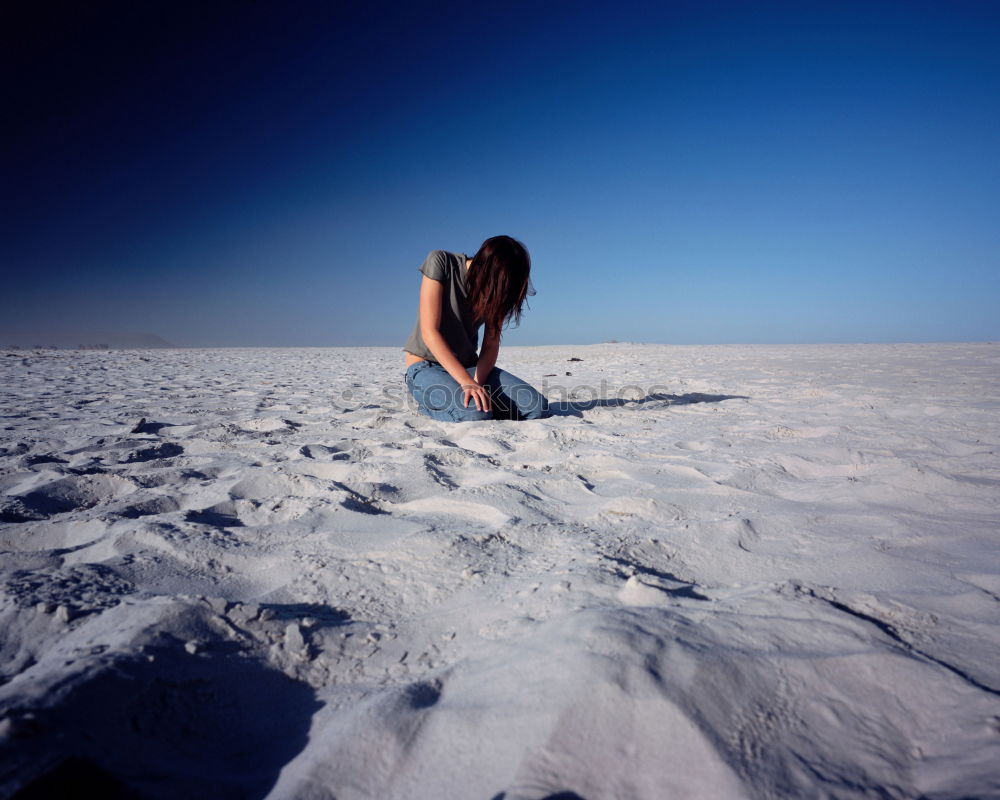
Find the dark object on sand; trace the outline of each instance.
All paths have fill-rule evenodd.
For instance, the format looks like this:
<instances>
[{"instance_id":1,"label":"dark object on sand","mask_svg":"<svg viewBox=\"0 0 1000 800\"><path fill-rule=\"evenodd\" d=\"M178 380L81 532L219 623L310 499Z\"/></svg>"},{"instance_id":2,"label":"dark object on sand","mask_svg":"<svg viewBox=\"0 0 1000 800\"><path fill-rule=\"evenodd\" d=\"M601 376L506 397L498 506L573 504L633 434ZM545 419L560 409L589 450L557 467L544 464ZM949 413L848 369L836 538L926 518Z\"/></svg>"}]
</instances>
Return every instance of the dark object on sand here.
<instances>
[{"instance_id":1,"label":"dark object on sand","mask_svg":"<svg viewBox=\"0 0 1000 800\"><path fill-rule=\"evenodd\" d=\"M568 359L568 361L573 362L578 362L583 360L583 359L576 357L572 357Z\"/></svg>"}]
</instances>

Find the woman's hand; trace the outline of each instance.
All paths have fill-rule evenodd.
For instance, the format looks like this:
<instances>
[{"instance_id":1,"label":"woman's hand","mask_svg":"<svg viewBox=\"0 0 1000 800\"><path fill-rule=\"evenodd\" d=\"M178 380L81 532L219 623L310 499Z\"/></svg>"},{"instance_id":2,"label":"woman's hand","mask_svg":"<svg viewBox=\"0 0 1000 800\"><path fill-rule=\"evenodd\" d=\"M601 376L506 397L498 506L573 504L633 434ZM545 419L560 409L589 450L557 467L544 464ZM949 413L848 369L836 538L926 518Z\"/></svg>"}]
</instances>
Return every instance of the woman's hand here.
<instances>
[{"instance_id":1,"label":"woman's hand","mask_svg":"<svg viewBox=\"0 0 1000 800\"><path fill-rule=\"evenodd\" d=\"M443 288L441 283L424 275L421 285L419 319L421 334L425 344L438 362L456 382L464 393L464 407L468 408L471 396L478 411L492 411L490 398L484 386L469 376L464 365L459 362L439 331L443 297Z\"/></svg>"},{"instance_id":2,"label":"woman's hand","mask_svg":"<svg viewBox=\"0 0 1000 800\"><path fill-rule=\"evenodd\" d=\"M463 405L468 409L470 397L473 400L478 411L491 411L491 404L489 394L485 387L474 381L468 381L461 384L464 396L463 401Z\"/></svg>"}]
</instances>

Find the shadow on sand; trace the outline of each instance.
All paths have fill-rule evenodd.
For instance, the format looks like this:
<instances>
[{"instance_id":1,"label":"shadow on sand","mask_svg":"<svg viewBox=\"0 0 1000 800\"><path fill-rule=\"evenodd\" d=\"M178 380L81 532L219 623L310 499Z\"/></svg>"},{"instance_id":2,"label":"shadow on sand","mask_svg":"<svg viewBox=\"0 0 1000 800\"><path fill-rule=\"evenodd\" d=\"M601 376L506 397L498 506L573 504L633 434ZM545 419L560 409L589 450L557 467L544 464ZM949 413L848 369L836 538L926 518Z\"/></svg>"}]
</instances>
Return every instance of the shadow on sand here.
<instances>
[{"instance_id":1,"label":"shadow on sand","mask_svg":"<svg viewBox=\"0 0 1000 800\"><path fill-rule=\"evenodd\" d=\"M15 800L70 797L96 797L108 800L176 798L215 800L219 798L262 798L271 790L282 768L306 746L312 715L322 706L311 688L260 662L228 652L221 646L195 657L176 644L147 649L144 656L129 655L116 660L95 671L90 680L70 689L61 689L65 696L48 708L35 708L21 723L19 766L21 786L13 796Z\"/></svg>"},{"instance_id":2,"label":"shadow on sand","mask_svg":"<svg viewBox=\"0 0 1000 800\"><path fill-rule=\"evenodd\" d=\"M564 401L549 401L549 408L554 416L572 416L583 417L583 412L599 407L613 407L630 406L641 407L645 404L656 403L655 408L660 408L701 403L714 403L734 399L749 399L749 396L735 395L719 395L699 393L692 393L681 395L673 395L662 393L654 393L635 400L620 398L603 398L588 400Z\"/></svg>"}]
</instances>

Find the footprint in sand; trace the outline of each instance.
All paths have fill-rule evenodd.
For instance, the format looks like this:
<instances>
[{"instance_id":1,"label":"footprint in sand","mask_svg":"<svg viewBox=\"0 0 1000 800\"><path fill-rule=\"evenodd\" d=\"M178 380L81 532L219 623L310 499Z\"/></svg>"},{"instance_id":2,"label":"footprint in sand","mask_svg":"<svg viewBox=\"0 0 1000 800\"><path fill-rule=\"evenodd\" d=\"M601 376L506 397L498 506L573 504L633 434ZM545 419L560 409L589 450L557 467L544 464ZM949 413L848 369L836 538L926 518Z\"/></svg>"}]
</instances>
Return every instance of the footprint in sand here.
<instances>
[{"instance_id":1,"label":"footprint in sand","mask_svg":"<svg viewBox=\"0 0 1000 800\"><path fill-rule=\"evenodd\" d=\"M368 451L364 448L358 448L352 441L346 440L334 445L312 444L302 446L299 452L305 459L291 461L286 467L288 471L298 474L326 480L340 481L346 479L356 470L357 464L365 458Z\"/></svg>"},{"instance_id":2,"label":"footprint in sand","mask_svg":"<svg viewBox=\"0 0 1000 800\"><path fill-rule=\"evenodd\" d=\"M179 501L174 496L160 495L145 500L127 505L118 512L124 519L134 519L146 516L152 516L174 512L181 508Z\"/></svg>"},{"instance_id":3,"label":"footprint in sand","mask_svg":"<svg viewBox=\"0 0 1000 800\"><path fill-rule=\"evenodd\" d=\"M246 420L237 423L236 427L243 431L257 433L271 433L281 431L287 432L295 429L301 426L300 424L287 419L268 417L260 417Z\"/></svg>"},{"instance_id":4,"label":"footprint in sand","mask_svg":"<svg viewBox=\"0 0 1000 800\"><path fill-rule=\"evenodd\" d=\"M145 462L170 458L178 456L184 453L184 449L181 445L171 442L165 442L160 444L148 447L136 449L120 460L120 463L132 463Z\"/></svg>"},{"instance_id":5,"label":"footprint in sand","mask_svg":"<svg viewBox=\"0 0 1000 800\"><path fill-rule=\"evenodd\" d=\"M109 530L106 522L98 520L70 521L63 522L49 521L29 526L0 528L0 549L15 552L35 553L50 550L77 550L101 539Z\"/></svg>"},{"instance_id":6,"label":"footprint in sand","mask_svg":"<svg viewBox=\"0 0 1000 800\"><path fill-rule=\"evenodd\" d=\"M0 521L17 522L42 519L55 515L85 509L128 495L136 490L136 483L114 475L98 473L61 478L22 495L6 498L0 510Z\"/></svg>"},{"instance_id":7,"label":"footprint in sand","mask_svg":"<svg viewBox=\"0 0 1000 800\"><path fill-rule=\"evenodd\" d=\"M448 498L438 496L419 499L397 504L392 504L392 510L413 513L456 516L477 521L487 525L499 527L509 521L510 517L506 514L493 506L483 503Z\"/></svg>"},{"instance_id":8,"label":"footprint in sand","mask_svg":"<svg viewBox=\"0 0 1000 800\"><path fill-rule=\"evenodd\" d=\"M236 504L232 501L226 501L198 510L190 510L185 515L185 521L221 528L243 527L244 523L241 518Z\"/></svg>"},{"instance_id":9,"label":"footprint in sand","mask_svg":"<svg viewBox=\"0 0 1000 800\"><path fill-rule=\"evenodd\" d=\"M679 449L696 452L703 452L710 449L710 445L707 443L699 441L679 441L673 445Z\"/></svg>"},{"instance_id":10,"label":"footprint in sand","mask_svg":"<svg viewBox=\"0 0 1000 800\"><path fill-rule=\"evenodd\" d=\"M118 575L112 568L99 564L82 564L68 567L32 569L14 572L4 583L3 592L20 608L43 606L54 610L57 606L65 606L70 612L70 617L102 610L118 604L121 597L135 591L132 583Z\"/></svg>"},{"instance_id":11,"label":"footprint in sand","mask_svg":"<svg viewBox=\"0 0 1000 800\"><path fill-rule=\"evenodd\" d=\"M300 448L300 454L310 459L326 461L347 460L351 458L351 442L344 442L337 445L331 445L313 444L305 445Z\"/></svg>"}]
</instances>

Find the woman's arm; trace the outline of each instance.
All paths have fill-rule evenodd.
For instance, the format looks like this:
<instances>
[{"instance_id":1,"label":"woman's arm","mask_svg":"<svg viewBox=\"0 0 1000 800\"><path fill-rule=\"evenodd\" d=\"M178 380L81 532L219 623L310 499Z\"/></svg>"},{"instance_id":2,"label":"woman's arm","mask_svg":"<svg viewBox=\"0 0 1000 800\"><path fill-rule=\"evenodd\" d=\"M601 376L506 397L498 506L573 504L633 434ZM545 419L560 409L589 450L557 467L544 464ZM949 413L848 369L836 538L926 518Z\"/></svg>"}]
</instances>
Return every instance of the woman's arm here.
<instances>
[{"instance_id":1,"label":"woman's arm","mask_svg":"<svg viewBox=\"0 0 1000 800\"><path fill-rule=\"evenodd\" d=\"M488 376L495 366L499 350L500 342L500 331L487 327L485 330L476 370L476 381L480 384L484 384Z\"/></svg>"},{"instance_id":2,"label":"woman's arm","mask_svg":"<svg viewBox=\"0 0 1000 800\"><path fill-rule=\"evenodd\" d=\"M424 343L435 358L462 389L464 394L464 406L468 407L470 396L479 411L491 411L491 406L489 396L484 387L477 381L472 379L456 357L439 331L443 299L443 286L440 282L424 276L421 283L419 310L420 330Z\"/></svg>"}]
</instances>

